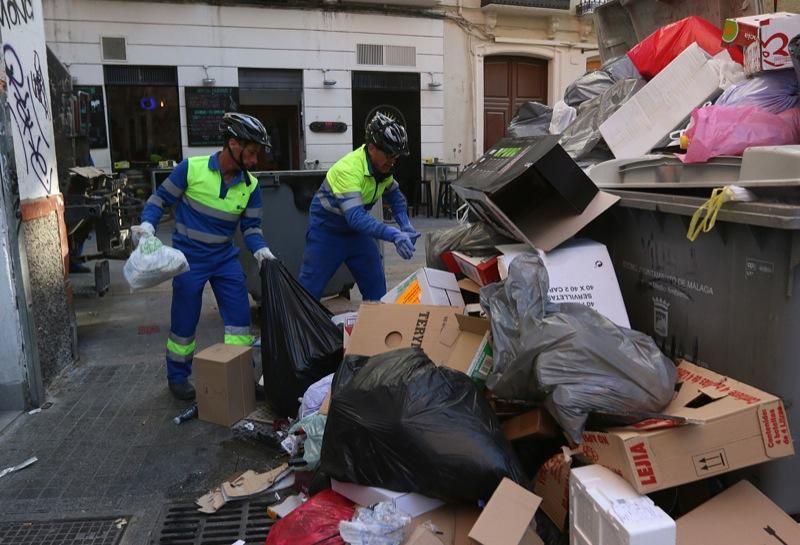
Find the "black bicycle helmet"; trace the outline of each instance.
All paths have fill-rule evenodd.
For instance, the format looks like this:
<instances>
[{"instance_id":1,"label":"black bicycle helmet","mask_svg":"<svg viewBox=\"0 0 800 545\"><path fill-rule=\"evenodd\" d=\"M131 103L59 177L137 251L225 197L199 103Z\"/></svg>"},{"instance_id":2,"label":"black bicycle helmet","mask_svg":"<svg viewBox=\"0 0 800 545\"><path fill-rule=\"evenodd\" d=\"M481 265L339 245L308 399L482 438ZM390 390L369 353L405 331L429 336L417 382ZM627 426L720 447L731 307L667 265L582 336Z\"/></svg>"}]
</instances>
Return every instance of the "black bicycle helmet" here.
<instances>
[{"instance_id":1,"label":"black bicycle helmet","mask_svg":"<svg viewBox=\"0 0 800 545\"><path fill-rule=\"evenodd\" d=\"M271 148L269 136L264 126L259 120L252 116L235 112L228 112L224 114L220 124L220 129L223 135L226 139L231 137L241 141L258 143L264 146L268 152Z\"/></svg>"},{"instance_id":2,"label":"black bicycle helmet","mask_svg":"<svg viewBox=\"0 0 800 545\"><path fill-rule=\"evenodd\" d=\"M377 112L367 126L366 131L366 142L373 144L382 151L393 156L407 156L410 154L406 130L401 124L384 114Z\"/></svg>"}]
</instances>

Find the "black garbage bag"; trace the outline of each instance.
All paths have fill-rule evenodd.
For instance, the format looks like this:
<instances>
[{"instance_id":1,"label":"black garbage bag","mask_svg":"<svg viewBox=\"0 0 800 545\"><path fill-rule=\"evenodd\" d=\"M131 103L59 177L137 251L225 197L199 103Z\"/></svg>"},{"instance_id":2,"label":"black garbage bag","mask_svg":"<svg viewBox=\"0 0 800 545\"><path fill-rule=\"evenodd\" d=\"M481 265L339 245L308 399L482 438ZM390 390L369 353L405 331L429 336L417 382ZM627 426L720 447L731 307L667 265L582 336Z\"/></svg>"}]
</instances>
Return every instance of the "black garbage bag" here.
<instances>
[{"instance_id":1,"label":"black garbage bag","mask_svg":"<svg viewBox=\"0 0 800 545\"><path fill-rule=\"evenodd\" d=\"M529 483L489 404L468 376L455 370L434 365L420 348L405 348L370 357L347 355L335 379L321 455L321 470L335 479L399 491L414 492L448 501L473 501L489 498L502 479L507 476L524 487Z\"/></svg>"},{"instance_id":2,"label":"black garbage bag","mask_svg":"<svg viewBox=\"0 0 800 545\"><path fill-rule=\"evenodd\" d=\"M262 288L261 336L262 340L261 350L265 392L275 411L282 417L296 417L299 405L298 400L310 385L337 370L342 360L342 332L331 320L331 313L306 291L278 260L264 260L261 270Z\"/></svg>"},{"instance_id":3,"label":"black garbage bag","mask_svg":"<svg viewBox=\"0 0 800 545\"><path fill-rule=\"evenodd\" d=\"M553 109L549 106L536 102L526 102L521 105L510 122L507 129L508 135L512 137L526 137L548 135L553 113Z\"/></svg>"},{"instance_id":4,"label":"black garbage bag","mask_svg":"<svg viewBox=\"0 0 800 545\"><path fill-rule=\"evenodd\" d=\"M602 412L614 415L635 412L660 412L672 401L677 372L674 363L661 352L651 337L640 332L620 327L593 309L577 303L554 304L548 300L549 282L547 271L540 257L535 254L524 254L515 258L509 268L508 279L483 287L480 292L481 306L490 317L494 352L494 367L487 380L487 386L501 399L544 400L545 406L562 427L570 440L577 444L582 443L582 433L590 413Z\"/></svg>"},{"instance_id":5,"label":"black garbage bag","mask_svg":"<svg viewBox=\"0 0 800 545\"><path fill-rule=\"evenodd\" d=\"M428 267L444 270L448 270L440 255L446 251L458 251L474 255L488 255L496 252L495 247L498 245L519 243L502 235L490 226L482 222L476 222L469 224L460 224L454 227L430 232L426 234L426 263Z\"/></svg>"}]
</instances>

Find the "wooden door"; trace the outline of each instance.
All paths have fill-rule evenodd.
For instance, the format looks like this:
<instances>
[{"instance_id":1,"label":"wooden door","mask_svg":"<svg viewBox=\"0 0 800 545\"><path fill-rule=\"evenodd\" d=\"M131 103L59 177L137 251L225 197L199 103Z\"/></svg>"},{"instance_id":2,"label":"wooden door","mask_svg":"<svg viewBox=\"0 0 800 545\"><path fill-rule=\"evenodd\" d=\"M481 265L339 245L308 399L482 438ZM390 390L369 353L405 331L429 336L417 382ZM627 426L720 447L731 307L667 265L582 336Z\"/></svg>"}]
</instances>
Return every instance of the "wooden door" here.
<instances>
[{"instance_id":1,"label":"wooden door","mask_svg":"<svg viewBox=\"0 0 800 545\"><path fill-rule=\"evenodd\" d=\"M484 59L484 152L506 135L507 126L520 106L527 101L546 103L548 81L546 60L525 57L491 56Z\"/></svg>"}]
</instances>

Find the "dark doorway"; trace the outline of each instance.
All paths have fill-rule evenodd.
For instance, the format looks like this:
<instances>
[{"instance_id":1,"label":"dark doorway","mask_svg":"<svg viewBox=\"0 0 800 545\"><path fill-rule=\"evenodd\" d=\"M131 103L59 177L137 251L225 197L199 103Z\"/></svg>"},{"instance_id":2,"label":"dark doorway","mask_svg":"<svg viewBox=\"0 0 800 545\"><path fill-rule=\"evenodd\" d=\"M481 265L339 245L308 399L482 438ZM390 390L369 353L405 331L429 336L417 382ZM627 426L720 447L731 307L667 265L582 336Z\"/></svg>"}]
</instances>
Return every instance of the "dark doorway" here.
<instances>
[{"instance_id":1,"label":"dark doorway","mask_svg":"<svg viewBox=\"0 0 800 545\"><path fill-rule=\"evenodd\" d=\"M547 103L548 65L547 60L524 57L491 56L484 59L484 151L486 151L506 135L506 129L514 114L523 103L530 101Z\"/></svg>"},{"instance_id":2,"label":"dark doorway","mask_svg":"<svg viewBox=\"0 0 800 545\"><path fill-rule=\"evenodd\" d=\"M395 178L409 201L414 197L414 188L418 187L420 179L421 157L420 78L419 73L353 72L352 80L353 126L353 148L364 145L366 123L378 111L396 119L405 126L409 138L410 156L397 162Z\"/></svg>"},{"instance_id":3,"label":"dark doorway","mask_svg":"<svg viewBox=\"0 0 800 545\"><path fill-rule=\"evenodd\" d=\"M272 170L298 170L303 161L302 132L300 122L300 115L302 100L302 71L296 70L239 68L239 83L240 111L258 118L268 130L273 147L271 153L261 156L256 171Z\"/></svg>"}]
</instances>

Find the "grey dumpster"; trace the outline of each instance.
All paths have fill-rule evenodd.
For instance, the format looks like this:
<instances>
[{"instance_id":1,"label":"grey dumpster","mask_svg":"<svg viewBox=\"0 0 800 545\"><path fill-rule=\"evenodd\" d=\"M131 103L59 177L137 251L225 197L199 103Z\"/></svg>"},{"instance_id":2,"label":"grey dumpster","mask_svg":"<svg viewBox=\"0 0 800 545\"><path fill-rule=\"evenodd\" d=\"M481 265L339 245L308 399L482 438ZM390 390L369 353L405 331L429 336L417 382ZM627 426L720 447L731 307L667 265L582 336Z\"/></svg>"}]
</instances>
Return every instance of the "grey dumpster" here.
<instances>
[{"instance_id":1,"label":"grey dumpster","mask_svg":"<svg viewBox=\"0 0 800 545\"><path fill-rule=\"evenodd\" d=\"M308 222L308 211L311 200L324 179L326 170L302 171L277 171L254 173L259 180L262 197L262 225L265 239L273 252L295 276L299 275L302 261ZM248 279L248 290L256 301L260 303L261 291L261 283L256 263L249 251L240 252L240 259ZM325 296L336 295L342 293L348 295L354 281L348 269L342 265L323 291ZM243 248L241 237L237 242Z\"/></svg>"},{"instance_id":2,"label":"grey dumpster","mask_svg":"<svg viewBox=\"0 0 800 545\"><path fill-rule=\"evenodd\" d=\"M713 370L781 397L785 402L796 451L800 437L800 322L800 288L797 265L800 261L800 206L758 203L731 203L722 207L714 230L703 234L693 243L685 238L690 218L705 198L630 191L612 191L622 200L591 226L587 234L607 245L619 280L632 327L653 336L668 356L681 356L706 365ZM791 457L756 466L752 471L760 488L789 513L800 513L800 457Z\"/></svg>"}]
</instances>

